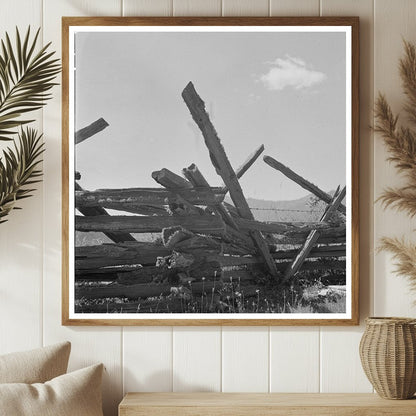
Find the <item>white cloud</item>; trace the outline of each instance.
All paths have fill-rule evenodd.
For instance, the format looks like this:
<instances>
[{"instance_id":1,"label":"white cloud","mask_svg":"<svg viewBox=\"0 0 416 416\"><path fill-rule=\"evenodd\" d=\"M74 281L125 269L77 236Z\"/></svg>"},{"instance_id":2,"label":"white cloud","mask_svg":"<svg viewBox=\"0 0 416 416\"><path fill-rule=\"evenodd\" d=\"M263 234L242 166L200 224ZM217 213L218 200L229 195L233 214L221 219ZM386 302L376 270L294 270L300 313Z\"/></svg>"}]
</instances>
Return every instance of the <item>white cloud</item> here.
<instances>
[{"instance_id":1,"label":"white cloud","mask_svg":"<svg viewBox=\"0 0 416 416\"><path fill-rule=\"evenodd\" d=\"M271 67L268 72L260 77L260 79L269 90L281 90L287 87L297 90L305 89L320 83L324 81L327 77L324 73L316 71L307 66L307 65L302 59L286 55L286 58L277 58L271 65Z\"/></svg>"}]
</instances>

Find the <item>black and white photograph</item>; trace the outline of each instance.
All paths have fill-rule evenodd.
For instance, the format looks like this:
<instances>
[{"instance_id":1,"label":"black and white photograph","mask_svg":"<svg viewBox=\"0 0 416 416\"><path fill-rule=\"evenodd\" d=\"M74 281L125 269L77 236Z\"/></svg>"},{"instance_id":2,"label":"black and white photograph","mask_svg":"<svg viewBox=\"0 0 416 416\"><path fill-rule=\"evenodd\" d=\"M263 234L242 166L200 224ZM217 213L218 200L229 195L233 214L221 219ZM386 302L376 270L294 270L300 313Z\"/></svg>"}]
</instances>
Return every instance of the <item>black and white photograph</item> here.
<instances>
[{"instance_id":1,"label":"black and white photograph","mask_svg":"<svg viewBox=\"0 0 416 416\"><path fill-rule=\"evenodd\" d=\"M352 35L350 26L272 26L73 26L69 32L69 254L68 269L69 317L75 319L207 319L334 320L351 318L352 290L352 226Z\"/></svg>"}]
</instances>

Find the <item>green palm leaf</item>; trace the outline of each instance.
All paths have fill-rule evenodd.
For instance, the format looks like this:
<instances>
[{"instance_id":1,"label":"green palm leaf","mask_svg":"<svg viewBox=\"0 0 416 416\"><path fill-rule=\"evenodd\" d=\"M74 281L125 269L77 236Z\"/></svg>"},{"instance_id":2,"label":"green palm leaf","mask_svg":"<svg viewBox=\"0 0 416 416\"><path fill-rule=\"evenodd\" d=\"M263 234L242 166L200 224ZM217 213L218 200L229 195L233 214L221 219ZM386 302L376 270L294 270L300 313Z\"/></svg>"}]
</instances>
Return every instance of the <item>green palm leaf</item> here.
<instances>
[{"instance_id":1,"label":"green palm leaf","mask_svg":"<svg viewBox=\"0 0 416 416\"><path fill-rule=\"evenodd\" d=\"M44 150L42 139L42 135L32 128L27 128L18 133L18 145L14 142L14 148L6 148L3 152L3 157L0 161L0 224L6 221L5 217L9 214L12 209L19 209L16 205L16 201L29 197L34 190L32 185L41 181L42 172L39 166L42 160L41 156Z\"/></svg>"},{"instance_id":2,"label":"green palm leaf","mask_svg":"<svg viewBox=\"0 0 416 416\"><path fill-rule=\"evenodd\" d=\"M11 140L10 135L16 134L15 128L34 120L18 119L22 114L39 109L45 105L47 100L51 98L50 89L57 84L53 82L61 68L58 59L53 59L54 52L48 52L50 43L43 47L39 52L34 53L40 30L39 28L32 40L29 27L22 42L19 31L16 27L16 39L14 48L7 32L4 39L0 43L0 140Z\"/></svg>"}]
</instances>

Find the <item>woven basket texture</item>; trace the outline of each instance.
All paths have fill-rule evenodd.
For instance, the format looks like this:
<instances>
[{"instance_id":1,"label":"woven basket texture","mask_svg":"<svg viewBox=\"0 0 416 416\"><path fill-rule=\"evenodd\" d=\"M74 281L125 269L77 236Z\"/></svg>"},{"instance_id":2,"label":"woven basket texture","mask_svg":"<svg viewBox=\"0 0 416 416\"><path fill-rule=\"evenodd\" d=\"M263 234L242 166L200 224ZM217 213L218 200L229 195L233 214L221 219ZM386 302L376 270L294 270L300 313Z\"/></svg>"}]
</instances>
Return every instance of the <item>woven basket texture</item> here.
<instances>
[{"instance_id":1,"label":"woven basket texture","mask_svg":"<svg viewBox=\"0 0 416 416\"><path fill-rule=\"evenodd\" d=\"M360 343L359 349L362 366L369 380L379 395L384 398L391 399L408 399L413 397L416 391L416 320L407 318L380 318L372 317L366 319L366 328Z\"/></svg>"}]
</instances>

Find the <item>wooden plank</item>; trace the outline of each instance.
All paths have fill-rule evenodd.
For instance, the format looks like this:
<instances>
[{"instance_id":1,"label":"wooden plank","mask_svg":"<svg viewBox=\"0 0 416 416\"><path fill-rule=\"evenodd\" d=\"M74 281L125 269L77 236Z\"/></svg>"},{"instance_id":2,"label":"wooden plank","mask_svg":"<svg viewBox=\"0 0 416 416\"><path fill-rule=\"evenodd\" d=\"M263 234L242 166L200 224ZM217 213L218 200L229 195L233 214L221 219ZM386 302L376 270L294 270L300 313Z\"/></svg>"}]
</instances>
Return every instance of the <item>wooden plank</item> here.
<instances>
[{"instance_id":1,"label":"wooden plank","mask_svg":"<svg viewBox=\"0 0 416 416\"><path fill-rule=\"evenodd\" d=\"M374 7L374 78L375 94L382 92L396 114L400 114L400 120L398 124L411 127L402 109L406 98L401 87L402 83L399 75L398 62L404 56L403 39L415 43L416 39L416 33L414 29L414 17L416 13L416 2L412 0L398 0L393 3L387 0L376 0ZM374 256L374 314L381 316L415 316L416 312L415 295L409 288L408 281L396 275L394 263L390 252L373 250ZM374 204L374 235L369 234L375 246L382 236L396 236L412 242L415 236L413 222L404 211L392 209L385 209L379 204ZM386 163L387 158L391 156L379 136L375 134L374 147L374 183L373 200L377 199L385 187L402 187L404 183L403 178L397 171L393 163Z\"/></svg>"},{"instance_id":2,"label":"wooden plank","mask_svg":"<svg viewBox=\"0 0 416 416\"><path fill-rule=\"evenodd\" d=\"M44 247L44 233L47 226L46 218L43 214L45 200L47 193L42 184L37 184L36 191L31 198L20 200L18 204L22 209L13 211L7 222L0 224L0 269L1 289L0 340L0 355L13 352L37 348L43 345L42 307L45 252ZM0 5L0 38L4 40L6 30L14 44L16 27L18 27L22 36L30 25L32 35L37 29L42 26L42 0L22 0L18 4L13 0L1 0ZM42 109L32 113L30 117L38 120L30 125L42 134ZM7 146L14 146L9 142L0 142L0 151ZM53 95L59 93L59 87L54 87L51 91ZM37 51L43 43L39 39ZM59 205L54 213L60 213ZM23 306L21 299L26 299ZM56 50L52 45L50 51ZM58 53L55 58L60 58Z\"/></svg>"},{"instance_id":3,"label":"wooden plank","mask_svg":"<svg viewBox=\"0 0 416 416\"><path fill-rule=\"evenodd\" d=\"M172 0L123 0L124 16L172 16L173 10L172 4Z\"/></svg>"},{"instance_id":4,"label":"wooden plank","mask_svg":"<svg viewBox=\"0 0 416 416\"><path fill-rule=\"evenodd\" d=\"M307 327L301 327L295 328L291 327L279 328L274 327L270 329L270 392L290 393L319 392L320 382L319 374L320 334L319 328Z\"/></svg>"},{"instance_id":5,"label":"wooden plank","mask_svg":"<svg viewBox=\"0 0 416 416\"><path fill-rule=\"evenodd\" d=\"M137 393L129 393L120 404L120 416L144 416L148 415L161 416L169 414L171 416L288 416L302 415L313 416L347 416L360 415L364 416L413 415L416 410L416 400L385 400L374 394L330 394L308 393L273 393L269 394L225 393L203 393L149 393L145 394Z\"/></svg>"},{"instance_id":6,"label":"wooden plank","mask_svg":"<svg viewBox=\"0 0 416 416\"><path fill-rule=\"evenodd\" d=\"M68 171L67 147L69 138L66 121L61 119L61 111L68 112L68 101L61 101L61 87L54 89L54 99L49 101L43 112L44 126L44 135L48 150L45 154L43 165L44 172L43 183L47 203L44 204L44 252L55 253L62 240L62 256L50 255L44 257L43 288L43 341L46 345L65 340L71 341L72 346L69 372L97 362L103 362L106 368L106 374L103 378L103 411L105 416L117 415L117 407L122 396L122 352L121 341L122 331L121 327L105 328L90 327L80 331L75 331L63 325L58 312L70 307L60 295L63 282L67 282L65 274L62 282L57 277L68 265L65 258L68 248L67 219L69 178L65 176ZM53 49L57 51L57 55L61 56L61 45L66 52L68 45L65 41L65 34L61 30L61 16L98 16L102 15L115 16L120 15L121 7L121 0L103 0L98 3L94 0L80 0L76 2L69 0L43 0L42 11L43 15L42 36L45 41L52 41ZM62 73L62 89L65 97L65 81L70 71L64 65ZM63 206L62 220L64 224L62 232L60 211ZM62 160L63 181L59 180Z\"/></svg>"},{"instance_id":7,"label":"wooden plank","mask_svg":"<svg viewBox=\"0 0 416 416\"><path fill-rule=\"evenodd\" d=\"M173 392L207 391L221 391L221 327L200 328L190 327L174 327L173 330Z\"/></svg>"},{"instance_id":8,"label":"wooden plank","mask_svg":"<svg viewBox=\"0 0 416 416\"><path fill-rule=\"evenodd\" d=\"M83 207L100 206L111 209L133 212L140 211L140 206L153 206L165 206L176 200L176 193L171 191L160 188L130 188L128 189L105 189L93 191L76 191L75 196L75 201L76 207ZM214 188L208 191L196 189L184 189L180 191L180 195L189 202L196 205L208 205L223 199L224 195L219 188ZM211 196L213 191L215 195L215 200L213 201Z\"/></svg>"},{"instance_id":9,"label":"wooden plank","mask_svg":"<svg viewBox=\"0 0 416 416\"><path fill-rule=\"evenodd\" d=\"M269 16L269 0L257 0L253 2L252 0L222 0L223 12L223 16Z\"/></svg>"},{"instance_id":10,"label":"wooden plank","mask_svg":"<svg viewBox=\"0 0 416 416\"><path fill-rule=\"evenodd\" d=\"M315 185L302 177L286 166L269 156L264 156L263 160L268 165L284 174L287 177L295 182L303 188L307 190L325 202L329 204L332 200L332 196L325 192ZM341 203L338 210L344 214L346 213L346 206Z\"/></svg>"},{"instance_id":11,"label":"wooden plank","mask_svg":"<svg viewBox=\"0 0 416 416\"><path fill-rule=\"evenodd\" d=\"M265 327L224 327L222 334L222 371L223 375L222 384L222 392L269 392L269 328Z\"/></svg>"},{"instance_id":12,"label":"wooden plank","mask_svg":"<svg viewBox=\"0 0 416 416\"><path fill-rule=\"evenodd\" d=\"M109 125L103 118L99 118L99 119L87 126L75 132L75 144L78 144L89 138L108 127Z\"/></svg>"},{"instance_id":13,"label":"wooden plank","mask_svg":"<svg viewBox=\"0 0 416 416\"><path fill-rule=\"evenodd\" d=\"M168 391L172 391L172 361L173 357L172 342L172 327L125 327L123 330L123 366L124 364L123 379L124 391L159 392Z\"/></svg>"},{"instance_id":14,"label":"wooden plank","mask_svg":"<svg viewBox=\"0 0 416 416\"><path fill-rule=\"evenodd\" d=\"M321 338L320 342L321 346L321 384L320 391L327 393L338 393L342 392L351 393L369 393L373 391L372 386L365 375L359 358L354 354L348 354L349 351L358 351L364 327L359 327L344 328L342 331L336 327L327 328L321 331ZM339 351L335 355L334 351ZM385 402L390 402L390 400L385 400ZM338 355L342 354L342 358Z\"/></svg>"},{"instance_id":15,"label":"wooden plank","mask_svg":"<svg viewBox=\"0 0 416 416\"><path fill-rule=\"evenodd\" d=\"M173 15L176 16L221 16L222 8L222 0L173 0Z\"/></svg>"},{"instance_id":16,"label":"wooden plank","mask_svg":"<svg viewBox=\"0 0 416 416\"><path fill-rule=\"evenodd\" d=\"M320 236L320 232L316 230L311 231L302 247L293 262L287 270L284 279L286 280L295 274L296 274L303 262L306 258L318 240ZM344 198L346 193L346 187L344 187L341 192L335 194L333 200L326 210L321 219L321 221L325 221L329 220L331 216L337 209L339 205Z\"/></svg>"},{"instance_id":17,"label":"wooden plank","mask_svg":"<svg viewBox=\"0 0 416 416\"><path fill-rule=\"evenodd\" d=\"M273 16L320 16L320 0L291 0L287 1L277 0L270 0L270 15ZM343 15L342 13L339 15Z\"/></svg>"},{"instance_id":18,"label":"wooden plank","mask_svg":"<svg viewBox=\"0 0 416 416\"><path fill-rule=\"evenodd\" d=\"M254 219L253 215L245 198L237 177L229 161L215 129L210 120L205 108L205 104L197 93L191 81L182 92L182 96L194 120L200 129L203 135L205 143L209 151L210 157L218 175L221 176L230 193L231 198L241 217L249 219ZM260 253L264 259L272 276L277 276L277 271L273 260L270 256L264 239L259 231L251 231L251 235Z\"/></svg>"}]
</instances>

